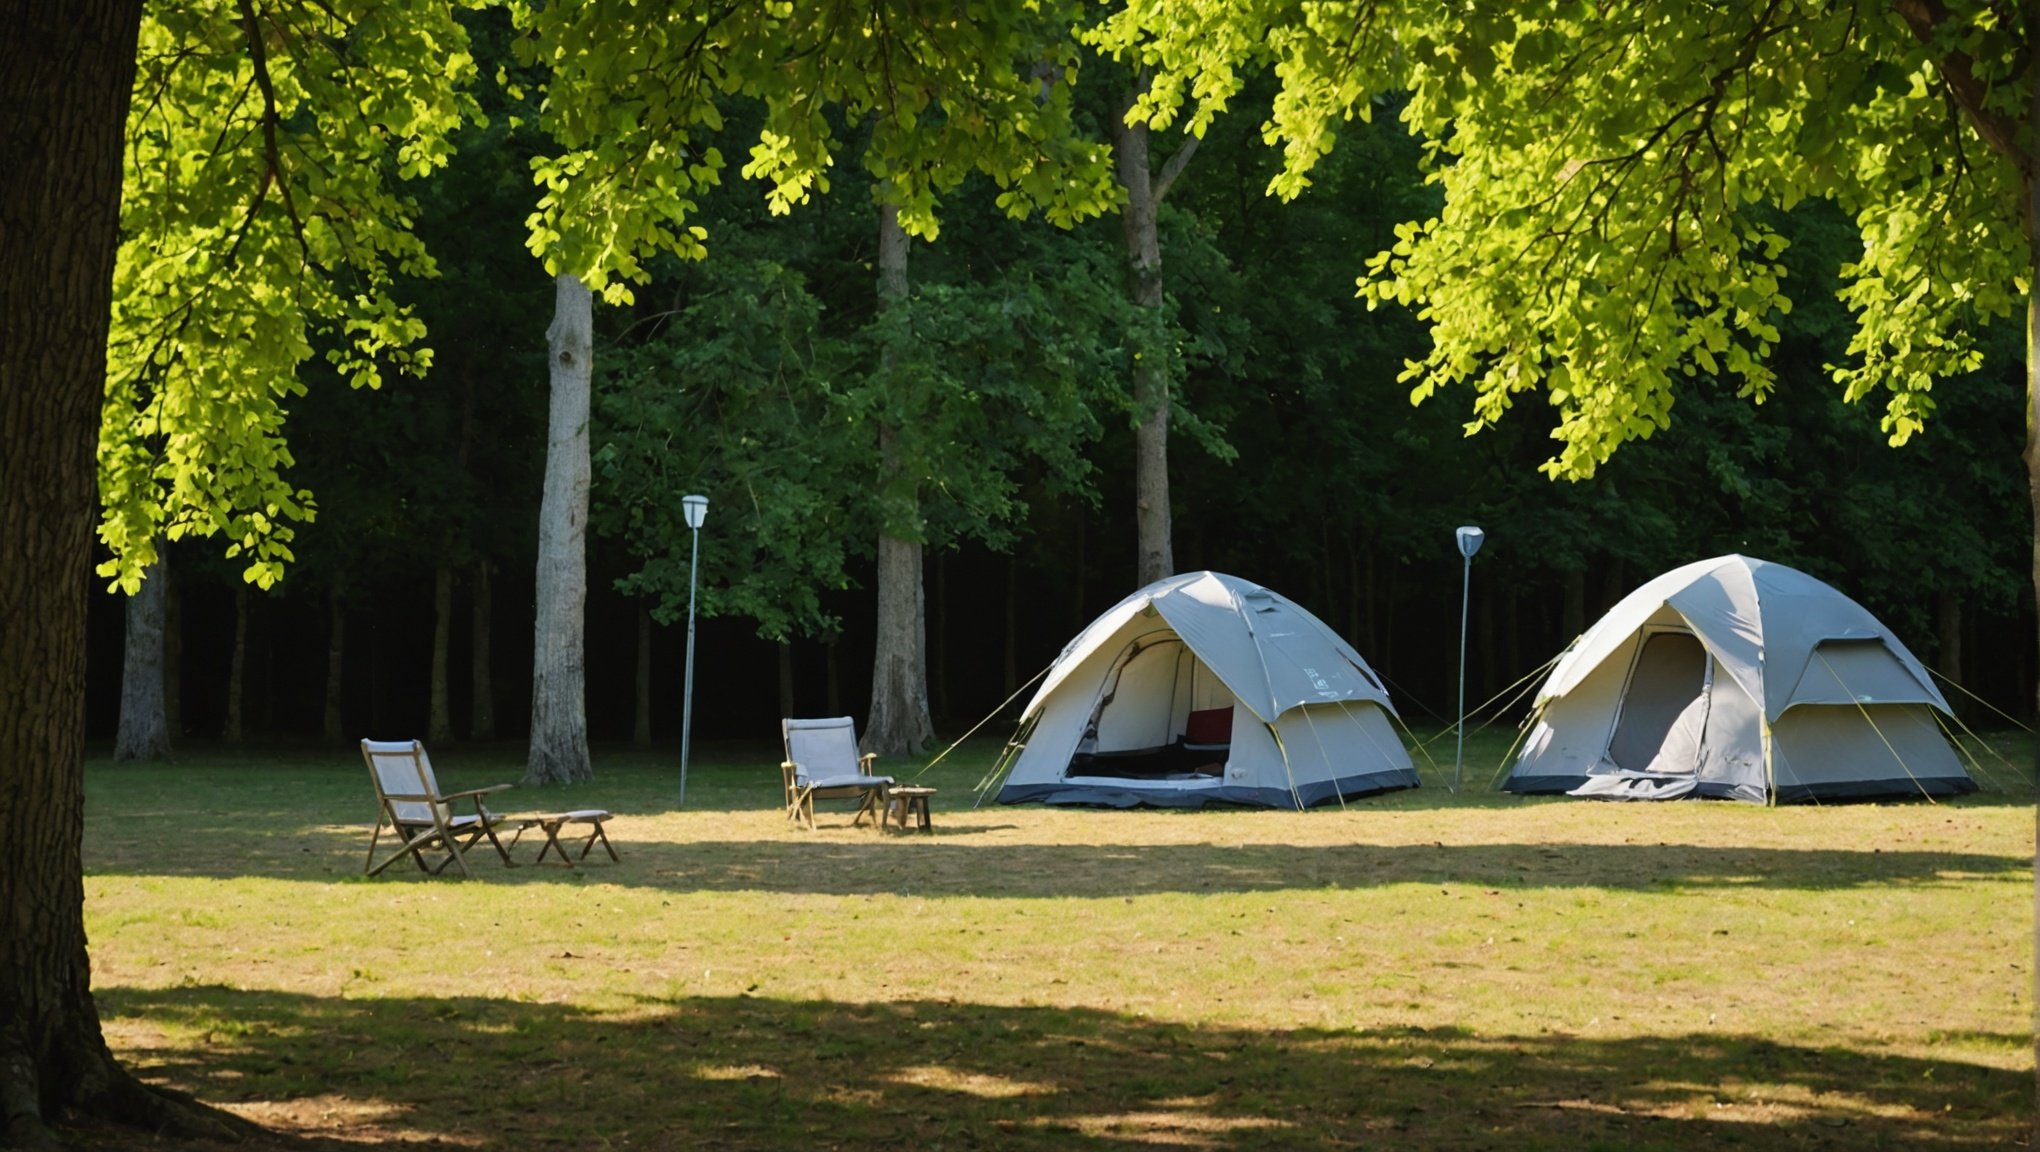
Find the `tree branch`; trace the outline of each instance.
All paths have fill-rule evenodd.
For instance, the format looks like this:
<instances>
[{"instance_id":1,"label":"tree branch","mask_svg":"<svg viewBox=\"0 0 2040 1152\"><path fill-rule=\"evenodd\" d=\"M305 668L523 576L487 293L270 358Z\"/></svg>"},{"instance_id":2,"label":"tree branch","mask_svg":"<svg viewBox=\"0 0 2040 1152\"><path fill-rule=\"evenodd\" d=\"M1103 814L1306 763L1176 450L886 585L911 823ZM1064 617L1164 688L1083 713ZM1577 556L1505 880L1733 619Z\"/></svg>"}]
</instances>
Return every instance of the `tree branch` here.
<instances>
[{"instance_id":1,"label":"tree branch","mask_svg":"<svg viewBox=\"0 0 2040 1152\"><path fill-rule=\"evenodd\" d=\"M1893 0L1893 6L1918 41L1934 55L1936 66L1954 99L1967 115L1971 124L1990 147L2030 176L2030 164L2019 148L2017 137L2019 125L1984 106L1990 90L1990 84L1976 75L1973 58L1958 49L1939 56L1934 44L1936 34L1952 17L1941 0Z\"/></svg>"},{"instance_id":2,"label":"tree branch","mask_svg":"<svg viewBox=\"0 0 2040 1152\"><path fill-rule=\"evenodd\" d=\"M264 132L266 167L265 180L276 184L302 254L309 263L311 258L303 221L295 205L285 171L277 129L279 118L275 88L270 74L267 47L252 0L237 0L250 52L254 79L262 94L264 105L261 123Z\"/></svg>"},{"instance_id":3,"label":"tree branch","mask_svg":"<svg viewBox=\"0 0 2040 1152\"><path fill-rule=\"evenodd\" d=\"M1155 180L1152 191L1152 198L1157 207L1162 203L1171 187L1201 143L1202 137L1194 134L1188 136L1184 143L1170 157Z\"/></svg>"}]
</instances>

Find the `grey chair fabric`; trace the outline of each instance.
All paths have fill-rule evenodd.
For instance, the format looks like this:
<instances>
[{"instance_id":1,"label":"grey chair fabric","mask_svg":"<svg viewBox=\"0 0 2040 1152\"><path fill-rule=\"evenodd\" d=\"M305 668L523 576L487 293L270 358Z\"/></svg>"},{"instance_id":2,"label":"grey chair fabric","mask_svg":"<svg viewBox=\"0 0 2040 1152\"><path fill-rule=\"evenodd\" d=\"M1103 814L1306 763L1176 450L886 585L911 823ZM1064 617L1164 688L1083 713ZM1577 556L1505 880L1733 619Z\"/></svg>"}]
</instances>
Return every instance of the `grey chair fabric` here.
<instances>
[{"instance_id":1,"label":"grey chair fabric","mask_svg":"<svg viewBox=\"0 0 2040 1152\"><path fill-rule=\"evenodd\" d=\"M853 798L859 801L855 825L870 816L875 824L879 822L879 807L895 778L873 774L867 770L874 756L859 753L853 720L848 716L822 719L782 719L785 759L782 764L788 820L814 828L813 801L817 799Z\"/></svg>"}]
</instances>

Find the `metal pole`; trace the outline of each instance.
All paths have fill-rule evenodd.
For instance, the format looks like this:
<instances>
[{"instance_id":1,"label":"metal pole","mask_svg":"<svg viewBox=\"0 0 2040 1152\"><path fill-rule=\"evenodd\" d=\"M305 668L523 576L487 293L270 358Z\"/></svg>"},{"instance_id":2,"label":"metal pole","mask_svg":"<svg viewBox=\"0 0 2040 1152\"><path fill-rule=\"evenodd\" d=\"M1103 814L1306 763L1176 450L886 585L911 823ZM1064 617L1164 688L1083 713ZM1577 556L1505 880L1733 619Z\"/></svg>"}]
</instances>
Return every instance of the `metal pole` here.
<instances>
[{"instance_id":1,"label":"metal pole","mask_svg":"<svg viewBox=\"0 0 2040 1152\"><path fill-rule=\"evenodd\" d=\"M687 769L691 740L692 685L695 647L695 597L698 554L699 528L692 529L690 557L690 586L687 635L682 745L681 749L679 803L684 806L686 799Z\"/></svg>"},{"instance_id":2,"label":"metal pole","mask_svg":"<svg viewBox=\"0 0 2040 1152\"><path fill-rule=\"evenodd\" d=\"M1457 794L1461 788L1463 762L1466 664L1471 555L1466 555L1464 559L1462 593L1462 612L1459 663L1458 712L1453 792Z\"/></svg>"}]
</instances>

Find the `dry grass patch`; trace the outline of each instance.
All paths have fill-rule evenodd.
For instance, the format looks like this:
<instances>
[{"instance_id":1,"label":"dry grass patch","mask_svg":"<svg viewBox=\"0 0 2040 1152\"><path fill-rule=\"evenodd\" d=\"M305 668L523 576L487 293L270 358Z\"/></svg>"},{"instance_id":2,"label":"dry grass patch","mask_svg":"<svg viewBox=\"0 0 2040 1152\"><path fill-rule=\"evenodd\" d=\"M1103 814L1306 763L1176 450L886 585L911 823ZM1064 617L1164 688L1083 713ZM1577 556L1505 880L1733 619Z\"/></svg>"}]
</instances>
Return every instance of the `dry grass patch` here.
<instances>
[{"instance_id":1,"label":"dry grass patch","mask_svg":"<svg viewBox=\"0 0 2040 1152\"><path fill-rule=\"evenodd\" d=\"M597 784L533 797L533 807L608 806L623 863L505 870L487 863L478 882L359 876L373 805L362 767L341 754L200 755L167 770L93 764L88 772L88 914L98 988L112 1043L147 1074L310 1138L395 1146L426 1137L474 1147L1036 1147L1612 1149L2013 1147L2030 1122L2033 816L2029 799L1991 793L1957 803L1770 809L1715 803L1621 806L1421 790L1313 812L1107 812L967 807L989 748L936 767L935 835L880 836L836 813L813 835L784 825L772 749L709 747L698 754L686 812L671 805L676 770L662 758L599 754ZM434 750L449 788L514 779L518 748ZM1501 746L1480 740L1470 761L1498 758Z\"/></svg>"}]
</instances>

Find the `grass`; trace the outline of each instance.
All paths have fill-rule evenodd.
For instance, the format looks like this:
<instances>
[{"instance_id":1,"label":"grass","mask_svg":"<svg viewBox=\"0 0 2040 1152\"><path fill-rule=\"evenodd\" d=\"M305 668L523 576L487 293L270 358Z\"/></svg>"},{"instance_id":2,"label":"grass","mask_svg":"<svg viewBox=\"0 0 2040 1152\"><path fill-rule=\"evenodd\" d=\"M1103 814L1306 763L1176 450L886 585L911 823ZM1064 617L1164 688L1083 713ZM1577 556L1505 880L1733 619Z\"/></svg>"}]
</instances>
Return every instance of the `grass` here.
<instances>
[{"instance_id":1,"label":"grass","mask_svg":"<svg viewBox=\"0 0 2040 1152\"><path fill-rule=\"evenodd\" d=\"M1426 788L1312 812L1128 812L968 806L996 745L965 747L919 781L939 785L933 836L880 836L830 812L814 834L783 823L774 748L712 745L696 749L687 809L676 808L674 755L599 748L594 785L503 797L535 807L608 806L623 863L507 870L485 863L476 882L359 874L373 807L363 767L345 752L202 750L169 767L87 766L87 911L98 1000L113 1048L143 1073L297 1136L361 1147L431 1140L473 1148L951 1148L1960 1149L2022 1146L2033 1111L2031 784L1948 803L1779 808L1713 803L1626 806L1446 793L1428 766ZM508 745L437 749L441 782L454 789L515 779L522 749ZM1498 762L1502 739L1471 739L1468 765ZM86 1132L86 1144L131 1146L128 1135Z\"/></svg>"}]
</instances>

